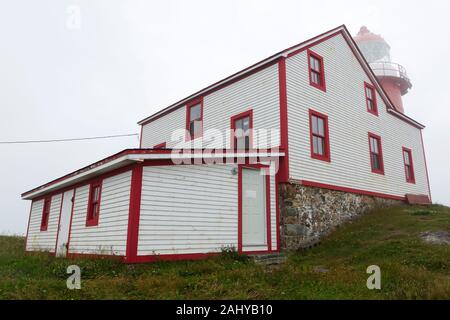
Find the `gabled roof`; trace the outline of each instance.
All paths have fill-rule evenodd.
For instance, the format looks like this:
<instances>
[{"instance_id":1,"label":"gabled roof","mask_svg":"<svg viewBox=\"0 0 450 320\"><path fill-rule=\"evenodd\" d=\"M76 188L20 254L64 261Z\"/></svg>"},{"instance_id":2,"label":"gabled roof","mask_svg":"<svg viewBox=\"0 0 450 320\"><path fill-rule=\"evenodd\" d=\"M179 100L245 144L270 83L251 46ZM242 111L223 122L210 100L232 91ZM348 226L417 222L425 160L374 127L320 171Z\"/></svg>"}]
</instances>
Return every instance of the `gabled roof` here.
<instances>
[{"instance_id":1,"label":"gabled roof","mask_svg":"<svg viewBox=\"0 0 450 320\"><path fill-rule=\"evenodd\" d=\"M345 25L342 25L317 36L279 52L263 60L209 86L171 105L139 121L138 124L143 125L169 113L183 106L190 101L199 97L206 95L243 78L255 72L275 63L280 59L289 57L298 53L316 44L332 37L338 34L342 34L345 39L368 76L372 81L387 107L389 113L403 120L420 129L424 129L424 125L397 111L394 105L383 88L351 35Z\"/></svg>"}]
</instances>

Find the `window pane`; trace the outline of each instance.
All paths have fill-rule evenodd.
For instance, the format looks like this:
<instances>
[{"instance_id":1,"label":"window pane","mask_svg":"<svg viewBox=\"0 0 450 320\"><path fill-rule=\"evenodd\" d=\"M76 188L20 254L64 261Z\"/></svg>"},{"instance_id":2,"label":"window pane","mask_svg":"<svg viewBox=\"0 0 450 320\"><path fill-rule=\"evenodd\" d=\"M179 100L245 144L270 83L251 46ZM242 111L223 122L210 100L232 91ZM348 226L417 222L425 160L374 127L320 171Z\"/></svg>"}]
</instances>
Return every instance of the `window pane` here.
<instances>
[{"instance_id":1,"label":"window pane","mask_svg":"<svg viewBox=\"0 0 450 320\"><path fill-rule=\"evenodd\" d=\"M318 138L318 154L323 155L324 155L324 139L322 138Z\"/></svg>"},{"instance_id":2,"label":"window pane","mask_svg":"<svg viewBox=\"0 0 450 320\"><path fill-rule=\"evenodd\" d=\"M324 131L324 120L322 118L318 118L318 134L322 136L325 136Z\"/></svg>"},{"instance_id":3,"label":"window pane","mask_svg":"<svg viewBox=\"0 0 450 320\"><path fill-rule=\"evenodd\" d=\"M406 174L406 179L409 180L411 179L411 169L408 165L404 167L407 169L405 170Z\"/></svg>"},{"instance_id":4,"label":"window pane","mask_svg":"<svg viewBox=\"0 0 450 320\"><path fill-rule=\"evenodd\" d=\"M235 121L235 130L242 129L243 126L242 119L239 119Z\"/></svg>"},{"instance_id":5,"label":"window pane","mask_svg":"<svg viewBox=\"0 0 450 320\"><path fill-rule=\"evenodd\" d=\"M311 56L310 59L311 57L310 63L312 70L319 72L320 72L320 64L319 60Z\"/></svg>"},{"instance_id":6,"label":"window pane","mask_svg":"<svg viewBox=\"0 0 450 320\"><path fill-rule=\"evenodd\" d=\"M246 138L241 136L242 137L237 138L236 141L236 148L240 150L245 150L246 148Z\"/></svg>"},{"instance_id":7,"label":"window pane","mask_svg":"<svg viewBox=\"0 0 450 320\"><path fill-rule=\"evenodd\" d=\"M378 143L377 139L375 139L371 137L370 139L371 143L371 151L376 154L380 153L379 152L378 147Z\"/></svg>"},{"instance_id":8,"label":"window pane","mask_svg":"<svg viewBox=\"0 0 450 320\"><path fill-rule=\"evenodd\" d=\"M404 152L404 161L406 165L410 165L410 161L409 154L408 152Z\"/></svg>"},{"instance_id":9,"label":"window pane","mask_svg":"<svg viewBox=\"0 0 450 320\"><path fill-rule=\"evenodd\" d=\"M374 110L373 101L371 100L367 100L368 102L368 106L369 110Z\"/></svg>"},{"instance_id":10,"label":"window pane","mask_svg":"<svg viewBox=\"0 0 450 320\"><path fill-rule=\"evenodd\" d=\"M378 160L380 160L378 155L374 153L372 153L373 168L379 170L381 169L380 165L380 161Z\"/></svg>"},{"instance_id":11,"label":"window pane","mask_svg":"<svg viewBox=\"0 0 450 320\"><path fill-rule=\"evenodd\" d=\"M319 85L320 83L320 79L319 74L315 72L311 72L311 78L312 82Z\"/></svg>"},{"instance_id":12,"label":"window pane","mask_svg":"<svg viewBox=\"0 0 450 320\"><path fill-rule=\"evenodd\" d=\"M249 117L246 117L242 119L242 128L245 132L246 131L250 128L250 121Z\"/></svg>"},{"instance_id":13,"label":"window pane","mask_svg":"<svg viewBox=\"0 0 450 320\"><path fill-rule=\"evenodd\" d=\"M372 99L372 89L368 88L366 88L367 97L368 99Z\"/></svg>"},{"instance_id":14,"label":"window pane","mask_svg":"<svg viewBox=\"0 0 450 320\"><path fill-rule=\"evenodd\" d=\"M312 116L312 130L313 134L318 134L318 118L316 116Z\"/></svg>"},{"instance_id":15,"label":"window pane","mask_svg":"<svg viewBox=\"0 0 450 320\"><path fill-rule=\"evenodd\" d=\"M201 118L201 106L202 105L198 104L197 105L190 107L190 121Z\"/></svg>"}]
</instances>

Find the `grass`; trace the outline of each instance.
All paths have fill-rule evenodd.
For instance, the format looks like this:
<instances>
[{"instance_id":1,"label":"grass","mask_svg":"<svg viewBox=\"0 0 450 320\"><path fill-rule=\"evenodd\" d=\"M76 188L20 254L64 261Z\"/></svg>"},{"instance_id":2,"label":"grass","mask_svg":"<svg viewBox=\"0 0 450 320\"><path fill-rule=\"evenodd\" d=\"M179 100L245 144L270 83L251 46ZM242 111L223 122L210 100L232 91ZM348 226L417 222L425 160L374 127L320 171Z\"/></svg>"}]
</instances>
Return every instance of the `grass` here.
<instances>
[{"instance_id":1,"label":"grass","mask_svg":"<svg viewBox=\"0 0 450 320\"><path fill-rule=\"evenodd\" d=\"M305 252L289 254L287 263L278 267L266 267L257 265L243 257L228 253L200 261L162 262L138 265L126 265L110 260L92 260L82 259L70 260L53 258L44 253L24 254L24 238L0 236L0 299L450 299L450 246L425 244L419 237L420 232L441 230L450 232L450 208L435 205L428 207L401 206L373 212L340 228L324 240L321 245ZM82 273L82 290L70 290L66 289L67 267L73 264L79 265ZM368 290L366 286L367 275L366 268L370 265L379 265L382 275L381 290Z\"/></svg>"}]
</instances>

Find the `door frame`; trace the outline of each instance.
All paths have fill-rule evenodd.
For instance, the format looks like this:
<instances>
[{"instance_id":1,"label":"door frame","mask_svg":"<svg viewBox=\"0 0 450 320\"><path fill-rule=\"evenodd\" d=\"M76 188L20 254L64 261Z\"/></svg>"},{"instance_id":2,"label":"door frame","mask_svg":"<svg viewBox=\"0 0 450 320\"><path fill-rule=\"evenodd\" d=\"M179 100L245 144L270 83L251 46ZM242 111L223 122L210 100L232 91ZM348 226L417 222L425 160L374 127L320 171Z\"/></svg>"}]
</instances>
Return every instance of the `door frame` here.
<instances>
[{"instance_id":1,"label":"door frame","mask_svg":"<svg viewBox=\"0 0 450 320\"><path fill-rule=\"evenodd\" d=\"M239 164L238 167L238 253L244 253L248 254L253 253L265 253L272 252L271 225L271 203L270 199L271 193L270 186L270 182L271 175L269 174L270 166L262 164ZM244 168L266 170L267 172L265 177L266 203L265 205L266 209L266 221L267 243L267 250L253 251L243 251L243 237L242 233L243 229L242 220L243 213L242 206L242 171Z\"/></svg>"},{"instance_id":2,"label":"door frame","mask_svg":"<svg viewBox=\"0 0 450 320\"><path fill-rule=\"evenodd\" d=\"M61 255L60 257L67 257L68 255L68 245L70 237L70 232L72 221L72 217L74 208L75 198L75 189L69 189L62 192L60 210L59 209L59 214L57 231L54 254L56 258L57 256L58 258L58 244L61 228L61 223L62 211L64 204L64 200L69 201L71 202L70 213L68 216L68 225L67 244L67 248L65 253L64 256ZM65 193L72 191L72 195L71 199L67 199L64 197Z\"/></svg>"}]
</instances>

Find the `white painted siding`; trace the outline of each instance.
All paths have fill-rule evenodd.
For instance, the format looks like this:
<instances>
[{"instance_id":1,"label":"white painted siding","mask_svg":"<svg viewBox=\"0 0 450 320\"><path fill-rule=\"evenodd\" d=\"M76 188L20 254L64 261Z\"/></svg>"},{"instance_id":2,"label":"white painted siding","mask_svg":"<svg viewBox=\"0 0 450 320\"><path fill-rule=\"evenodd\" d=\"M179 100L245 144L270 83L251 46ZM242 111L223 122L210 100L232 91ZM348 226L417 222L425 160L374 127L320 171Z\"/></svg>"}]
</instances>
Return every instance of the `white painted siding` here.
<instances>
[{"instance_id":1,"label":"white painted siding","mask_svg":"<svg viewBox=\"0 0 450 320\"><path fill-rule=\"evenodd\" d=\"M83 186L76 189L74 208L70 241L69 253L99 254L112 255L125 255L126 249L130 195L131 181L131 170L117 175L104 179L102 185L99 218L98 226L94 226L86 227L86 221L89 193L89 185Z\"/></svg>"},{"instance_id":2,"label":"white painted siding","mask_svg":"<svg viewBox=\"0 0 450 320\"><path fill-rule=\"evenodd\" d=\"M204 97L203 118L203 129L205 133L203 138L196 139L194 148L200 147L203 141L205 147L215 147L220 148L229 147L230 117L252 109L253 111L253 128L258 129L276 130L272 136L269 132L267 140L261 135L254 134L253 146L263 148L279 146L279 105L278 64L271 66L212 93ZM168 147L173 147L177 142L171 142L171 135L174 130L184 130L186 122L186 111L184 106L143 126L142 148L150 148L159 143L166 142ZM224 138L221 143L212 144L208 133L210 129L219 130Z\"/></svg>"},{"instance_id":3,"label":"white painted siding","mask_svg":"<svg viewBox=\"0 0 450 320\"><path fill-rule=\"evenodd\" d=\"M45 251L54 252L55 250L56 241L58 225L62 195L62 194L52 196L51 200L50 211L47 231L40 231L43 210L44 200L33 201L32 204L30 221L26 251Z\"/></svg>"},{"instance_id":4,"label":"white painted siding","mask_svg":"<svg viewBox=\"0 0 450 320\"><path fill-rule=\"evenodd\" d=\"M428 194L426 174L420 134L420 130L387 113L385 104L377 93L379 116L371 115L366 109L364 90L364 81L370 82L342 35L338 35L310 49L324 57L326 93L309 85L307 55L305 51L286 60L287 80L290 172L291 178L305 180L370 191L402 196L406 193ZM328 115L329 124L331 163L310 158L309 108ZM376 174L371 172L368 141L368 131L381 136L384 161L385 175ZM410 184L405 181L402 153L402 146L412 148L416 180L416 184Z\"/></svg>"},{"instance_id":5,"label":"white painted siding","mask_svg":"<svg viewBox=\"0 0 450 320\"><path fill-rule=\"evenodd\" d=\"M196 165L174 166L144 167L139 230L138 255L204 253L220 251L221 247L230 246L237 248L238 230L238 175L232 175L233 165ZM276 180L272 176L272 193L271 197L272 223L272 241L276 249L276 217L274 188Z\"/></svg>"}]
</instances>

